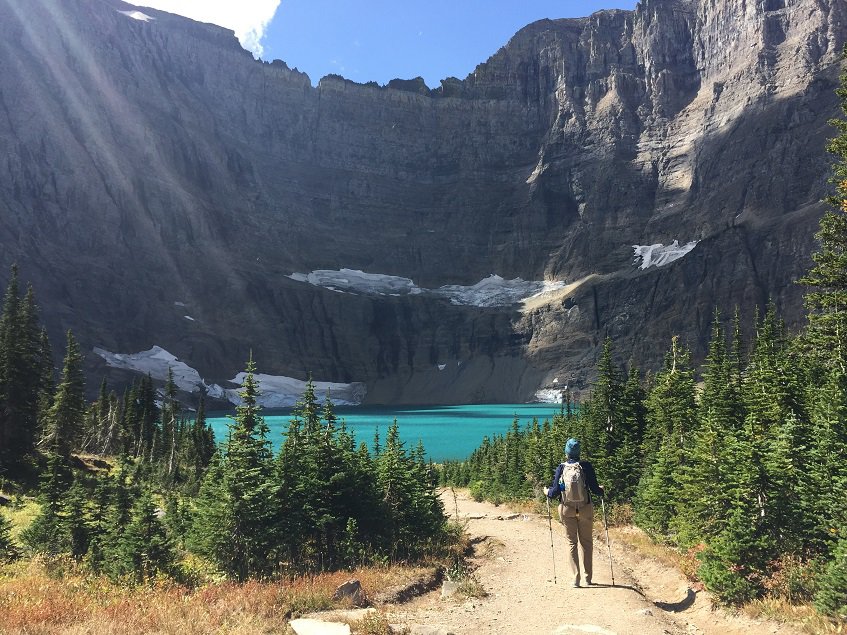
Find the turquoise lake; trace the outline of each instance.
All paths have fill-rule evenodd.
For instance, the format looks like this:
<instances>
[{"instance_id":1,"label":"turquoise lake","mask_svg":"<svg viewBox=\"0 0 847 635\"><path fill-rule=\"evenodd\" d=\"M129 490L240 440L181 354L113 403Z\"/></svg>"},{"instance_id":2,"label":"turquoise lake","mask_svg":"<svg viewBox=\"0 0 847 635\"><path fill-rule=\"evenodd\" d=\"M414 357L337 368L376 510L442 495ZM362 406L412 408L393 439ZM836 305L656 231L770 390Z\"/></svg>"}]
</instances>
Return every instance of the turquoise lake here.
<instances>
[{"instance_id":1,"label":"turquoise lake","mask_svg":"<svg viewBox=\"0 0 847 635\"><path fill-rule=\"evenodd\" d=\"M371 447L375 431L379 429L380 439L384 440L387 427L397 418L401 438L406 444L407 450L414 447L419 439L423 441L428 457L437 462L452 459L464 459L479 445L484 437L505 433L511 426L516 415L522 428L536 418L542 423L560 411L560 404L488 404L481 405L402 407L336 407L336 415L346 422L348 429L354 432L357 443L364 442ZM291 413L290 409L264 411L263 415L270 429L270 438L276 450L281 445L283 432L287 429ZM219 412L207 418L219 442L225 440L227 435L227 424L232 420Z\"/></svg>"}]
</instances>

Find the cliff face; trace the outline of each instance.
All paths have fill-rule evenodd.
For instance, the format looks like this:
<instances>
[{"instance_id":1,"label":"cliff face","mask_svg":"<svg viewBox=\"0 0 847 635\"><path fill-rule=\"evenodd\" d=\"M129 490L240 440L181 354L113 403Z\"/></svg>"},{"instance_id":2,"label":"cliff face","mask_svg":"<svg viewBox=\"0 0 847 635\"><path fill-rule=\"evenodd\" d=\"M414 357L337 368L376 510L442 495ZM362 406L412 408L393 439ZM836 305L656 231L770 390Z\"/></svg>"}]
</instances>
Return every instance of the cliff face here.
<instances>
[{"instance_id":1,"label":"cliff face","mask_svg":"<svg viewBox=\"0 0 847 635\"><path fill-rule=\"evenodd\" d=\"M262 372L340 382L365 381L371 402L447 402L525 399L554 376L585 380L603 336L615 337L619 354L649 366L661 358L675 333L701 354L714 307L750 309L772 297L792 324L801 319L801 290L791 281L807 268L829 169L824 147L836 106L838 54L847 38L847 8L841 0L644 0L634 12L606 11L578 20L543 21L528 26L465 80L450 79L432 91L414 79L379 87L326 76L315 89L306 76L280 62L256 62L226 30L143 8L144 20L119 0L0 0L0 134L6 178L0 181L0 267L18 261L24 278L33 281L51 333L71 327L86 346L131 353L158 344L217 382L236 375L251 347ZM426 294L405 296L341 293L286 277L291 273L344 268L409 278L422 287L475 283L488 276L569 282L571 287L526 308L459 306ZM667 244L698 242L688 254L667 265L642 269L633 260L633 245Z\"/></svg>"}]
</instances>

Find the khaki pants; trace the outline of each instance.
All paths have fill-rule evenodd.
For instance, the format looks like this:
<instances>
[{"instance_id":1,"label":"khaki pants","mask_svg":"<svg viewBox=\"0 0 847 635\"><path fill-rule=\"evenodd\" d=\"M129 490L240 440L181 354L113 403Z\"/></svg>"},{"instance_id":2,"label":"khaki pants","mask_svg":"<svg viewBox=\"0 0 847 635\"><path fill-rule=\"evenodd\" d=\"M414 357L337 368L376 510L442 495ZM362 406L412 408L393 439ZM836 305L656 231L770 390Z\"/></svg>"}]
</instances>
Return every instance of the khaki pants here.
<instances>
[{"instance_id":1,"label":"khaki pants","mask_svg":"<svg viewBox=\"0 0 847 635\"><path fill-rule=\"evenodd\" d=\"M574 585L579 585L580 575L578 544L582 549L582 559L586 582L590 583L592 578L593 532L593 505L589 503L578 507L559 505L559 511L560 519L565 528L566 539L569 551L571 572L573 576Z\"/></svg>"}]
</instances>

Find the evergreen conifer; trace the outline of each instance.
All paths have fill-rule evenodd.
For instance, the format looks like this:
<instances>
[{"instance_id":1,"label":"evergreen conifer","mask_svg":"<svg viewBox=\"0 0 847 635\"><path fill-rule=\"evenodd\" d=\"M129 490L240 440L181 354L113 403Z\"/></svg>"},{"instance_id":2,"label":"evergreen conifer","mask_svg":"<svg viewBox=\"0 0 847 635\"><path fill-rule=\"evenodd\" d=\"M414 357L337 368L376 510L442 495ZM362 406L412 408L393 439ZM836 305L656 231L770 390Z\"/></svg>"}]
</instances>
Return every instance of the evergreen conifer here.
<instances>
[{"instance_id":1,"label":"evergreen conifer","mask_svg":"<svg viewBox=\"0 0 847 635\"><path fill-rule=\"evenodd\" d=\"M84 379L82 365L82 357L77 342L69 330L67 336L67 347L61 380L56 392L53 404L49 413L49 444L52 450L65 458L69 457L83 427L86 409L84 393Z\"/></svg>"},{"instance_id":2,"label":"evergreen conifer","mask_svg":"<svg viewBox=\"0 0 847 635\"><path fill-rule=\"evenodd\" d=\"M139 583L150 581L160 574L166 575L171 572L175 559L173 549L164 527L157 514L157 508L149 491L144 490L133 505L129 522L114 550L108 569L113 576L130 580Z\"/></svg>"},{"instance_id":3,"label":"evergreen conifer","mask_svg":"<svg viewBox=\"0 0 847 635\"><path fill-rule=\"evenodd\" d=\"M842 622L847 622L847 537L841 537L818 583L819 588L815 596L815 605L821 613L835 618Z\"/></svg>"},{"instance_id":4,"label":"evergreen conifer","mask_svg":"<svg viewBox=\"0 0 847 635\"><path fill-rule=\"evenodd\" d=\"M192 542L201 553L214 561L225 572L241 582L249 577L270 575L274 566L274 548L277 544L275 503L277 486L272 477L272 458L267 437L267 426L260 413L254 363L251 354L240 393L241 402L237 407L228 442L219 461L213 463L203 482L194 519Z\"/></svg>"},{"instance_id":5,"label":"evergreen conifer","mask_svg":"<svg viewBox=\"0 0 847 635\"><path fill-rule=\"evenodd\" d=\"M12 539L11 532L12 525L11 521L4 512L0 509L0 562L8 562L17 557L18 550Z\"/></svg>"}]
</instances>

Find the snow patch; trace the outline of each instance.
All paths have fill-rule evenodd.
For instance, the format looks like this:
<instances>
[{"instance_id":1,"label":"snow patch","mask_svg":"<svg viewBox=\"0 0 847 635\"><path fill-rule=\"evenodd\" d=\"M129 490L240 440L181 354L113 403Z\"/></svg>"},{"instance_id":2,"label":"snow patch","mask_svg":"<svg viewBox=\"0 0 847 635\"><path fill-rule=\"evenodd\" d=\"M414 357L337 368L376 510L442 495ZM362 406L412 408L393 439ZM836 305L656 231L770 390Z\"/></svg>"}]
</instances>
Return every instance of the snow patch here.
<instances>
[{"instance_id":1,"label":"snow patch","mask_svg":"<svg viewBox=\"0 0 847 635\"><path fill-rule=\"evenodd\" d=\"M185 315L184 318L191 321L196 321L195 318L191 317L192 316Z\"/></svg>"},{"instance_id":2,"label":"snow patch","mask_svg":"<svg viewBox=\"0 0 847 635\"><path fill-rule=\"evenodd\" d=\"M156 19L139 11L135 10L136 11L117 11L126 16L139 21L147 22Z\"/></svg>"},{"instance_id":3,"label":"snow patch","mask_svg":"<svg viewBox=\"0 0 847 635\"><path fill-rule=\"evenodd\" d=\"M443 371L446 367L446 364L437 364L437 367L439 371Z\"/></svg>"},{"instance_id":4,"label":"snow patch","mask_svg":"<svg viewBox=\"0 0 847 635\"><path fill-rule=\"evenodd\" d=\"M496 274L492 274L475 285L469 286L449 285L440 287L432 292L448 298L452 304L485 307L510 306L540 295L564 287L565 283L559 282L525 281L520 278L506 280Z\"/></svg>"},{"instance_id":5,"label":"snow patch","mask_svg":"<svg viewBox=\"0 0 847 635\"><path fill-rule=\"evenodd\" d=\"M287 377L262 374L254 374L260 394L257 400L262 407L275 408L293 406L302 396L306 387L305 381ZM365 384L357 382L351 383L313 382L315 394L320 398L326 395L328 391L334 405L360 405L366 394ZM231 402L237 405L241 401L237 389L225 389L226 398ZM245 372L241 372L229 382L241 386L246 376Z\"/></svg>"},{"instance_id":6,"label":"snow patch","mask_svg":"<svg viewBox=\"0 0 847 635\"><path fill-rule=\"evenodd\" d=\"M506 280L499 275L493 274L474 285L447 285L434 289L427 289L417 286L411 279L390 275L366 273L359 270L342 269L337 271L329 270L317 270L310 273L291 273L288 278L332 290L369 295L394 296L427 294L443 297L456 305L484 307L502 307L514 305L529 299L552 293L565 287L565 282L525 281L520 278Z\"/></svg>"},{"instance_id":7,"label":"snow patch","mask_svg":"<svg viewBox=\"0 0 847 635\"><path fill-rule=\"evenodd\" d=\"M567 385L560 388L546 388L536 391L534 397L534 401L541 403L553 403L558 404L562 402L562 398L563 392L567 389Z\"/></svg>"},{"instance_id":8,"label":"snow patch","mask_svg":"<svg viewBox=\"0 0 847 635\"><path fill-rule=\"evenodd\" d=\"M159 346L154 346L147 351L131 354L112 353L96 347L92 350L106 361L107 366L148 374L155 379L163 381L167 380L169 368L173 372L174 382L179 389L188 392L192 392L204 385L208 388L198 372Z\"/></svg>"},{"instance_id":9,"label":"snow patch","mask_svg":"<svg viewBox=\"0 0 847 635\"><path fill-rule=\"evenodd\" d=\"M658 267L668 264L688 254L696 245L700 241L692 241L682 246L681 247L676 239L671 244L666 246L662 244L644 245L633 245L635 263L637 264L639 257L641 260L640 268L644 270L654 265Z\"/></svg>"},{"instance_id":10,"label":"snow patch","mask_svg":"<svg viewBox=\"0 0 847 635\"><path fill-rule=\"evenodd\" d=\"M530 176L526 179L526 183L531 185L541 176L547 167L544 163L544 158L542 155Z\"/></svg>"},{"instance_id":11,"label":"snow patch","mask_svg":"<svg viewBox=\"0 0 847 635\"><path fill-rule=\"evenodd\" d=\"M191 392L204 388L210 397L227 400L236 405L240 403L239 388L224 388L217 384L207 384L198 372L159 346L153 346L150 350L132 354L112 353L96 346L93 350L96 354L103 358L108 366L149 375L156 380L167 381L168 369L172 371L175 385L182 391ZM302 395L307 382L283 376L256 374L255 378L261 394L257 400L260 405L271 408L293 406ZM329 389L334 405L360 405L366 394L365 384L357 382L349 383L313 382L316 394L322 398ZM246 374L242 372L229 382L240 387Z\"/></svg>"},{"instance_id":12,"label":"snow patch","mask_svg":"<svg viewBox=\"0 0 847 635\"><path fill-rule=\"evenodd\" d=\"M317 270L308 274L293 273L287 277L291 279L334 290L338 290L371 295L415 295L423 292L410 279L391 275L366 273L362 271L343 268L337 271L329 270Z\"/></svg>"}]
</instances>

